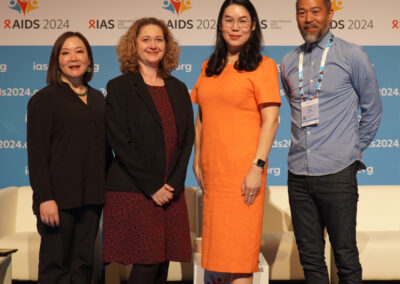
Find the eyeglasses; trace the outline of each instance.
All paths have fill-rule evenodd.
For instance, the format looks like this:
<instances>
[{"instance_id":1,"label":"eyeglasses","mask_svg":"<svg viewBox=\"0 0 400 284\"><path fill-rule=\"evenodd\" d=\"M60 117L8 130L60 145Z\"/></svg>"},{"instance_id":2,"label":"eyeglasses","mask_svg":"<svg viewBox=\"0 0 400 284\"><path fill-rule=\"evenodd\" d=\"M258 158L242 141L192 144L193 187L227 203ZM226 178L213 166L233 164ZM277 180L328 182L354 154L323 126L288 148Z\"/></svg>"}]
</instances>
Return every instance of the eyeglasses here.
<instances>
[{"instance_id":1,"label":"eyeglasses","mask_svg":"<svg viewBox=\"0 0 400 284\"><path fill-rule=\"evenodd\" d=\"M223 18L222 21L223 28L224 27L228 29L232 29L236 23L239 28L239 29L244 30L249 29L251 24L251 23L250 19L246 18L241 18L237 20L236 20L232 18Z\"/></svg>"}]
</instances>

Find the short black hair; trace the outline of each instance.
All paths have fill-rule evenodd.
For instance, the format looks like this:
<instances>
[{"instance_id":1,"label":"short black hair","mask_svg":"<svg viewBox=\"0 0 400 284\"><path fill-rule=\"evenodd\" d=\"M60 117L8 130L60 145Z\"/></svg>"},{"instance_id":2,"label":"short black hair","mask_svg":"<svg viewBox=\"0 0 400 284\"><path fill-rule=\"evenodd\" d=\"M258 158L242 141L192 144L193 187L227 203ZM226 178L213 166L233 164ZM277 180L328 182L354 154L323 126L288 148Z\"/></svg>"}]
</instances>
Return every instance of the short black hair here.
<instances>
[{"instance_id":1,"label":"short black hair","mask_svg":"<svg viewBox=\"0 0 400 284\"><path fill-rule=\"evenodd\" d=\"M323 3L329 12L330 8L331 10L331 0L323 0ZM298 5L299 0L296 0L296 7L297 9Z\"/></svg>"}]
</instances>

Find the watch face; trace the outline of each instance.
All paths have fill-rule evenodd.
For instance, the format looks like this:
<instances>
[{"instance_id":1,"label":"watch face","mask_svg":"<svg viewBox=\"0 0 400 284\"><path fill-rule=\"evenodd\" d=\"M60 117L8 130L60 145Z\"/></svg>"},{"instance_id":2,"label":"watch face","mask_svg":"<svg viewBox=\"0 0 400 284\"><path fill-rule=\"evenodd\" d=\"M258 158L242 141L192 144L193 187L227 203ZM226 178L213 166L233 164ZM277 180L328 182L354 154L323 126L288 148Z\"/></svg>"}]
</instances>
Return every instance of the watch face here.
<instances>
[{"instance_id":1,"label":"watch face","mask_svg":"<svg viewBox=\"0 0 400 284\"><path fill-rule=\"evenodd\" d=\"M259 159L255 162L256 166L257 166L264 169L265 165L265 161L264 161L260 159Z\"/></svg>"}]
</instances>

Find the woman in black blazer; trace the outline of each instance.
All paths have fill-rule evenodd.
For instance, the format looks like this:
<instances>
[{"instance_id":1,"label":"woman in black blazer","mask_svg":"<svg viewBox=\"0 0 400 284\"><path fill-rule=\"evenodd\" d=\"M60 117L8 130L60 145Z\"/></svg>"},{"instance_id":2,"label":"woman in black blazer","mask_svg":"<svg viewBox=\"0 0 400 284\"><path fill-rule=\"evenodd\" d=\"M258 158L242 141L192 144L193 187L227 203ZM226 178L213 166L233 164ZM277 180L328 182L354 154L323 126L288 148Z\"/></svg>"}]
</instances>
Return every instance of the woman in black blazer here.
<instances>
[{"instance_id":1,"label":"woman in black blazer","mask_svg":"<svg viewBox=\"0 0 400 284\"><path fill-rule=\"evenodd\" d=\"M136 21L121 39L117 49L122 75L111 80L107 86L106 120L107 136L115 154L115 158L108 173L106 184L106 201L104 211L103 259L105 263L116 262L133 265L128 283L166 283L169 261L189 261L191 257L191 246L187 212L184 194L184 185L187 167L194 139L193 112L187 88L182 82L170 75L171 71L177 67L179 48L165 24L160 20L153 18L143 18Z\"/></svg>"},{"instance_id":2,"label":"woman in black blazer","mask_svg":"<svg viewBox=\"0 0 400 284\"><path fill-rule=\"evenodd\" d=\"M94 244L98 229L102 206L104 202L104 190L106 166L106 138L104 120L105 99L101 93L87 85L93 75L93 56L88 42L82 34L75 32L66 32L57 39L53 47L47 73L47 86L35 94L30 100L28 106L27 133L29 176L33 194L33 209L37 219L37 229L41 236L38 283L53 284L90 283L94 259Z\"/></svg>"}]
</instances>

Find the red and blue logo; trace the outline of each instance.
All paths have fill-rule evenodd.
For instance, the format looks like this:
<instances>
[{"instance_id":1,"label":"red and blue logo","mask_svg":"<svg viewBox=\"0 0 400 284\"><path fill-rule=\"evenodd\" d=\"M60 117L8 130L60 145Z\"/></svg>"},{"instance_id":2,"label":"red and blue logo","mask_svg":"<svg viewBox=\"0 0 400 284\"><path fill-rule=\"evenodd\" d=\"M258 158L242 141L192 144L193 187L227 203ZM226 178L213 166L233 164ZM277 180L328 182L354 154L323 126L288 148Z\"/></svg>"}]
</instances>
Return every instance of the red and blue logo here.
<instances>
[{"instance_id":1,"label":"red and blue logo","mask_svg":"<svg viewBox=\"0 0 400 284\"><path fill-rule=\"evenodd\" d=\"M189 0L163 0L162 3L162 8L165 8L163 9L168 10L175 14L179 15L186 10L191 9L191 1Z\"/></svg>"},{"instance_id":2,"label":"red and blue logo","mask_svg":"<svg viewBox=\"0 0 400 284\"><path fill-rule=\"evenodd\" d=\"M17 11L21 14L25 15L27 14L31 11L38 8L38 1L36 0L11 0L9 8Z\"/></svg>"}]
</instances>

